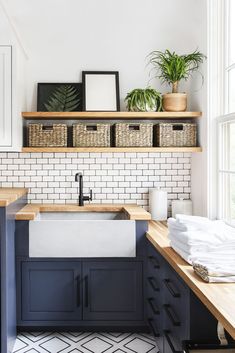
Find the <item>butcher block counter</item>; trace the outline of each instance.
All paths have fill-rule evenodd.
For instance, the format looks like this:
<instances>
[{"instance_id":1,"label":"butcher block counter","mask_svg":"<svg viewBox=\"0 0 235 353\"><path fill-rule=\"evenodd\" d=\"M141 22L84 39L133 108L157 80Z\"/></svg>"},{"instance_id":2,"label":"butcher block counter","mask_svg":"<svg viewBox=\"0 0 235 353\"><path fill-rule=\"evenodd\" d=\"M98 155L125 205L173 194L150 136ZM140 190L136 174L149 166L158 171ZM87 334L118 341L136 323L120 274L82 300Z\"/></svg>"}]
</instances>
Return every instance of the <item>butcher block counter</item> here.
<instances>
[{"instance_id":1,"label":"butcher block counter","mask_svg":"<svg viewBox=\"0 0 235 353\"><path fill-rule=\"evenodd\" d=\"M0 207L4 207L8 206L12 203L16 201L27 194L28 193L28 189L24 188L0 188Z\"/></svg>"},{"instance_id":2,"label":"butcher block counter","mask_svg":"<svg viewBox=\"0 0 235 353\"><path fill-rule=\"evenodd\" d=\"M168 232L167 226L165 222L155 222L151 221L149 224L149 229L146 236L156 249L167 261L195 294L214 316L223 326L235 340L235 283L207 283L202 280L194 273L193 268L176 253L169 245Z\"/></svg>"},{"instance_id":3,"label":"butcher block counter","mask_svg":"<svg viewBox=\"0 0 235 353\"><path fill-rule=\"evenodd\" d=\"M145 221L151 220L151 215L141 207L136 205L118 204L88 204L84 206L80 206L73 204L68 204L64 205L60 204L28 204L19 211L16 215L16 220L34 220L40 212L46 212L124 212L127 216L128 219L133 220L147 220Z\"/></svg>"}]
</instances>

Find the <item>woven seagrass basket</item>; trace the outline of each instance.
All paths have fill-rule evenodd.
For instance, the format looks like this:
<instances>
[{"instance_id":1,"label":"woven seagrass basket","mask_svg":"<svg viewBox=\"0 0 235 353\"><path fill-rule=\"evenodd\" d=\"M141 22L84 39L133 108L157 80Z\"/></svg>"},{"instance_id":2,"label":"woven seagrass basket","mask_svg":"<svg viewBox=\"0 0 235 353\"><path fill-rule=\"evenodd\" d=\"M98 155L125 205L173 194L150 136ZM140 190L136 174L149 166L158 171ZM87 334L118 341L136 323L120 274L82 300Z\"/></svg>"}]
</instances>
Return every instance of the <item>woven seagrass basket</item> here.
<instances>
[{"instance_id":1,"label":"woven seagrass basket","mask_svg":"<svg viewBox=\"0 0 235 353\"><path fill-rule=\"evenodd\" d=\"M115 146L118 147L152 147L153 141L153 124L143 123L117 123L115 126Z\"/></svg>"},{"instance_id":2,"label":"woven seagrass basket","mask_svg":"<svg viewBox=\"0 0 235 353\"><path fill-rule=\"evenodd\" d=\"M155 128L155 137L157 144L157 146L162 147L192 147L196 146L197 140L197 128L196 124L190 123L159 123Z\"/></svg>"},{"instance_id":3,"label":"woven seagrass basket","mask_svg":"<svg viewBox=\"0 0 235 353\"><path fill-rule=\"evenodd\" d=\"M66 147L67 145L67 125L65 124L60 124L44 125L40 123L35 123L37 124L29 124L28 127L28 146L33 147Z\"/></svg>"},{"instance_id":4,"label":"woven seagrass basket","mask_svg":"<svg viewBox=\"0 0 235 353\"><path fill-rule=\"evenodd\" d=\"M73 146L76 147L109 147L110 145L110 124L88 124L80 123L78 124L74 124L73 127Z\"/></svg>"}]
</instances>

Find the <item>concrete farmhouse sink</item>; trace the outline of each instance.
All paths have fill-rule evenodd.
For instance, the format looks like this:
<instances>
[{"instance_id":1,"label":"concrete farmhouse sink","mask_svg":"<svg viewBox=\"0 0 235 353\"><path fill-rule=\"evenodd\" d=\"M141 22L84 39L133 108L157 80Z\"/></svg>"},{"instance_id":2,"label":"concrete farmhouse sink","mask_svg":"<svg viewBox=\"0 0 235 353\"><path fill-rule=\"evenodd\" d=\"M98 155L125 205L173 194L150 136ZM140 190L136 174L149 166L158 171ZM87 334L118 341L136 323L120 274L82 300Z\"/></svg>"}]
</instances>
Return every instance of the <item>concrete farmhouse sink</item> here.
<instances>
[{"instance_id":1,"label":"concrete farmhouse sink","mask_svg":"<svg viewBox=\"0 0 235 353\"><path fill-rule=\"evenodd\" d=\"M136 225L134 220L127 220L124 212L44 212L38 214L35 220L29 221L29 257L64 258L91 257L136 257Z\"/></svg>"}]
</instances>

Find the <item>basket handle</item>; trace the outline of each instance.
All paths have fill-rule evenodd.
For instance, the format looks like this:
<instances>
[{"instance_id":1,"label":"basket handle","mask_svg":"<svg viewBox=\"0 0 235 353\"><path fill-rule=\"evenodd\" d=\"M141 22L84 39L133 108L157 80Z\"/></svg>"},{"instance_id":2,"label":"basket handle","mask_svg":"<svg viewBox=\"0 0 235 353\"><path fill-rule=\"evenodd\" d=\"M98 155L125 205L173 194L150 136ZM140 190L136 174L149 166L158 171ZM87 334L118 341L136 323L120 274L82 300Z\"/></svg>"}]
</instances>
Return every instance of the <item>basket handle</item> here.
<instances>
[{"instance_id":1,"label":"basket handle","mask_svg":"<svg viewBox=\"0 0 235 353\"><path fill-rule=\"evenodd\" d=\"M44 125L43 127L42 125L42 130L53 130L53 125Z\"/></svg>"},{"instance_id":2,"label":"basket handle","mask_svg":"<svg viewBox=\"0 0 235 353\"><path fill-rule=\"evenodd\" d=\"M97 125L86 125L86 131L97 131Z\"/></svg>"},{"instance_id":3,"label":"basket handle","mask_svg":"<svg viewBox=\"0 0 235 353\"><path fill-rule=\"evenodd\" d=\"M139 131L140 129L140 125L129 125L129 130L132 131Z\"/></svg>"},{"instance_id":4,"label":"basket handle","mask_svg":"<svg viewBox=\"0 0 235 353\"><path fill-rule=\"evenodd\" d=\"M173 131L183 131L184 129L184 128L183 124L177 124L172 126Z\"/></svg>"}]
</instances>

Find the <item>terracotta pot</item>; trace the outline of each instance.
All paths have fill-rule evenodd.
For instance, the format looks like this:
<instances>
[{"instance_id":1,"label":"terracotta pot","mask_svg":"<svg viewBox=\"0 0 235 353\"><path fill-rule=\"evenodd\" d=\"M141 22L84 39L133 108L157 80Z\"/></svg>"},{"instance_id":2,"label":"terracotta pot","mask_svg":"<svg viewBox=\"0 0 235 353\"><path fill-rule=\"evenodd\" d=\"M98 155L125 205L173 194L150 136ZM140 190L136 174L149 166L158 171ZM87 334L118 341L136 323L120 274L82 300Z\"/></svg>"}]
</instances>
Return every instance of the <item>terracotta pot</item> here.
<instances>
[{"instance_id":1,"label":"terracotta pot","mask_svg":"<svg viewBox=\"0 0 235 353\"><path fill-rule=\"evenodd\" d=\"M168 93L163 95L163 107L164 111L175 112L181 112L186 111L187 107L187 94L183 93Z\"/></svg>"}]
</instances>

